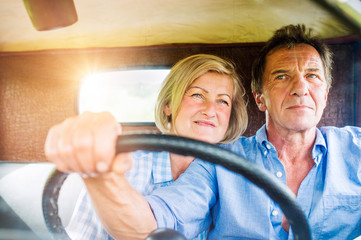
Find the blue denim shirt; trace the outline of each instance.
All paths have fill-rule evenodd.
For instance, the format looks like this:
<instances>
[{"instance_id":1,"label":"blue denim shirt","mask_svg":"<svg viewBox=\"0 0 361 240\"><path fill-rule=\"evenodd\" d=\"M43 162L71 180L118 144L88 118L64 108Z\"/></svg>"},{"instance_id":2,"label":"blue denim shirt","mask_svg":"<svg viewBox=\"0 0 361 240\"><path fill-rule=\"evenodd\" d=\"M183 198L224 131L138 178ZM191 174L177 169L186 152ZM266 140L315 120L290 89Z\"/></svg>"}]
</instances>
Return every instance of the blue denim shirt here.
<instances>
[{"instance_id":1,"label":"blue denim shirt","mask_svg":"<svg viewBox=\"0 0 361 240\"><path fill-rule=\"evenodd\" d=\"M191 238L201 231L209 227L213 220L214 229L209 234L209 239L293 239L293 235L285 232L281 226L283 213L279 206L270 199L263 191L243 177L220 166L199 160L195 160L183 175L171 186L154 191L147 199L151 206L158 223L158 227L168 227L182 232L187 238ZM354 239L361 234L361 129L356 127L337 128L333 127L324 127L317 130L316 138L312 153L315 164L301 184L298 191L297 199L309 223L313 239ZM267 139L265 125L251 138L242 137L235 142L222 146L243 156L249 160L268 170L286 185L286 175L284 167L277 157L277 151Z\"/></svg>"}]
</instances>

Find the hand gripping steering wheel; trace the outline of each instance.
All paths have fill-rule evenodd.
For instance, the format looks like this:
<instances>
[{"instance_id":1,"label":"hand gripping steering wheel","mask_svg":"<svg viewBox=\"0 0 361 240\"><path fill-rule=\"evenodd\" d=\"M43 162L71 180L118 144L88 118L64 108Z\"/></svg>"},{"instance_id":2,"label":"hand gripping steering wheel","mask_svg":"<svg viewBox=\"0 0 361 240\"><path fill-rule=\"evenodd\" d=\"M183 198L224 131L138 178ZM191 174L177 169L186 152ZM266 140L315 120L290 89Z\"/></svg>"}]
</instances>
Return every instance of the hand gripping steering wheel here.
<instances>
[{"instance_id":1,"label":"hand gripping steering wheel","mask_svg":"<svg viewBox=\"0 0 361 240\"><path fill-rule=\"evenodd\" d=\"M116 148L116 153L127 152L131 152L136 150L159 151L166 151L182 155L191 156L204 160L208 162L220 165L234 172L241 174L253 183L264 190L272 200L279 204L289 222L296 240L310 240L311 236L308 223L294 195L289 189L266 170L230 151L215 145L187 138L169 135L153 134L136 134L132 135L123 135L118 138ZM70 239L65 230L58 213L58 205L57 201L61 187L67 176L68 175L55 170L49 177L44 188L42 202L43 213L47 227L50 232L55 239Z\"/></svg>"}]
</instances>

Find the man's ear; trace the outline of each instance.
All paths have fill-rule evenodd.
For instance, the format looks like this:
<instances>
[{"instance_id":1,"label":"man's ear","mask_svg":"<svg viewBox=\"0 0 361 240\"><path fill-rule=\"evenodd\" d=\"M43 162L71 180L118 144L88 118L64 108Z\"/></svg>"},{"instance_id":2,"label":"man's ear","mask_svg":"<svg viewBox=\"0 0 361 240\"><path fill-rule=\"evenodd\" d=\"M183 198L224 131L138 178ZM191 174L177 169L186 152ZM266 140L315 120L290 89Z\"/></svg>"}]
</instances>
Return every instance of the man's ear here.
<instances>
[{"instance_id":1,"label":"man's ear","mask_svg":"<svg viewBox=\"0 0 361 240\"><path fill-rule=\"evenodd\" d=\"M326 89L325 98L326 103L327 101L329 90L329 88Z\"/></svg>"},{"instance_id":2,"label":"man's ear","mask_svg":"<svg viewBox=\"0 0 361 240\"><path fill-rule=\"evenodd\" d=\"M265 104L263 95L264 94L253 91L253 95L257 105L260 111L264 111L263 112L267 110L266 104Z\"/></svg>"},{"instance_id":3,"label":"man's ear","mask_svg":"<svg viewBox=\"0 0 361 240\"><path fill-rule=\"evenodd\" d=\"M171 114L172 112L170 107L168 103L167 105L165 105L163 110L164 112L167 116L171 116Z\"/></svg>"}]
</instances>

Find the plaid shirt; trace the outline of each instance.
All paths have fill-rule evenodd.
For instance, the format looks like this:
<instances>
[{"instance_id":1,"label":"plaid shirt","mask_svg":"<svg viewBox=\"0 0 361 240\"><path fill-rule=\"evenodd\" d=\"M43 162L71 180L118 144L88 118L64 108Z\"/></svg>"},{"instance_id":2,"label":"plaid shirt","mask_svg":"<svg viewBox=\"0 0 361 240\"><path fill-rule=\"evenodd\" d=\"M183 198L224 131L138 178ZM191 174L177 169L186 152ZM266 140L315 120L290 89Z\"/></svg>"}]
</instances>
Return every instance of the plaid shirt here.
<instances>
[{"instance_id":1,"label":"plaid shirt","mask_svg":"<svg viewBox=\"0 0 361 240\"><path fill-rule=\"evenodd\" d=\"M127 179L132 186L143 195L147 195L157 188L169 185L173 182L170 163L169 152L155 152L137 151L132 153L133 159L133 168L128 172L126 174ZM71 219L66 229L67 232L71 239L75 240L82 239L106 240L113 239L109 235L103 228L100 221L97 217L92 206L91 201L87 193L85 187L80 194ZM206 239L208 232L204 232L195 239Z\"/></svg>"}]
</instances>

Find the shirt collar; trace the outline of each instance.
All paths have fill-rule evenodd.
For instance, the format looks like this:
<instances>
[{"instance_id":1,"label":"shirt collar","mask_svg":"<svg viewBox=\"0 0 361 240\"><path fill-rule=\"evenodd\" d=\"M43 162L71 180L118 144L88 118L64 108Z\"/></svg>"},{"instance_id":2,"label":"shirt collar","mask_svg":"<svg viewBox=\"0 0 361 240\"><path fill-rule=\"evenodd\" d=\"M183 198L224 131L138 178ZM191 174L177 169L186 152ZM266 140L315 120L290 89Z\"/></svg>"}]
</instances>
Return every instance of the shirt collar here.
<instances>
[{"instance_id":1,"label":"shirt collar","mask_svg":"<svg viewBox=\"0 0 361 240\"><path fill-rule=\"evenodd\" d=\"M312 151L312 156L317 166L318 166L322 158L327 152L327 148L325 139L320 130L317 127L316 132L316 137L314 145Z\"/></svg>"},{"instance_id":2,"label":"shirt collar","mask_svg":"<svg viewBox=\"0 0 361 240\"><path fill-rule=\"evenodd\" d=\"M256 139L257 143L262 144L265 142L268 142L267 137L266 128L265 123L256 133Z\"/></svg>"},{"instance_id":3,"label":"shirt collar","mask_svg":"<svg viewBox=\"0 0 361 240\"><path fill-rule=\"evenodd\" d=\"M153 152L153 161L152 168L154 183L156 184L166 182L173 181L173 178L171 170L169 152Z\"/></svg>"},{"instance_id":4,"label":"shirt collar","mask_svg":"<svg viewBox=\"0 0 361 240\"><path fill-rule=\"evenodd\" d=\"M325 140L322 134L318 128L316 130L316 137L314 145L312 151L312 156L317 166L320 162L322 158L326 153L327 152L327 148ZM264 124L256 133L256 142L262 146L266 146L268 144L269 144L273 145L267 140L266 125Z\"/></svg>"}]
</instances>

